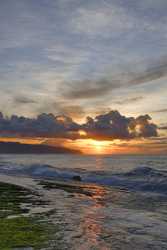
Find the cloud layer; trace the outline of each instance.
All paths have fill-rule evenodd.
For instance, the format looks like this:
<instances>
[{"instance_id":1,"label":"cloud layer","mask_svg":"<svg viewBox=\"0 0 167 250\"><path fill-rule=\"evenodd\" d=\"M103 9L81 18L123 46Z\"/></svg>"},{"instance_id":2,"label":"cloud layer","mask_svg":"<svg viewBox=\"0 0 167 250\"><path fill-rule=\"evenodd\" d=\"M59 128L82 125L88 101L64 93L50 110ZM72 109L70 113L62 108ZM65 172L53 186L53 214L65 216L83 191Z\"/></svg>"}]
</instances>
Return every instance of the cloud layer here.
<instances>
[{"instance_id":1,"label":"cloud layer","mask_svg":"<svg viewBox=\"0 0 167 250\"><path fill-rule=\"evenodd\" d=\"M79 139L88 139L88 138L100 140L129 139L156 137L158 136L156 124L152 123L150 115L141 115L136 118L132 117L127 117L122 115L117 111L108 111L110 112L99 115L94 118L88 116L85 124L79 124L73 121L72 118L65 116L55 116L52 114L42 114L33 119L31 118L21 117L14 115L9 118L8 117L4 117L2 113L0 115L0 132L1 136L18 136L33 137L56 138Z\"/></svg>"},{"instance_id":2,"label":"cloud layer","mask_svg":"<svg viewBox=\"0 0 167 250\"><path fill-rule=\"evenodd\" d=\"M103 109L107 107L114 109L119 109L126 114L136 115L156 109L164 109L162 97L166 101L166 84L167 60L166 56L167 46L166 40L167 28L166 24L167 20L166 11L167 4L165 0L143 0L139 1L123 0L79 0L46 0L21 0L6 0L1 2L0 15L0 32L1 36L0 47L0 89L1 93L0 106L4 113L10 115L14 113L30 117L43 112L50 112L56 114L63 113L67 115L72 115L74 109L67 109L70 105L89 111L94 105L96 109L94 113L103 105ZM119 100L131 100L137 94L143 97L131 105L127 102L120 107L121 103L115 103ZM153 113L153 117L165 117L160 113ZM150 96L154 99L154 103L148 101ZM82 119L85 113L82 112ZM96 104L100 101L100 106ZM55 106L55 102L60 104ZM148 109L145 111L146 105Z\"/></svg>"}]
</instances>

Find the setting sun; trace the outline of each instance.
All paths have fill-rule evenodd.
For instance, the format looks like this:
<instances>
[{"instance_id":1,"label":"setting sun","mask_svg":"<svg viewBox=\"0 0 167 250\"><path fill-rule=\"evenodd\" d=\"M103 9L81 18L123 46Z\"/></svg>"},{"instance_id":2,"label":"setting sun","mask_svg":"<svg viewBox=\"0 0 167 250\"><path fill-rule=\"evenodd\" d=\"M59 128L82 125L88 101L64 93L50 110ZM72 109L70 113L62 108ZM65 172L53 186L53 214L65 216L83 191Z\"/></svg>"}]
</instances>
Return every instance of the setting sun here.
<instances>
[{"instance_id":1,"label":"setting sun","mask_svg":"<svg viewBox=\"0 0 167 250\"><path fill-rule=\"evenodd\" d=\"M86 136L88 134L83 130L79 130L78 132L80 136Z\"/></svg>"},{"instance_id":2,"label":"setting sun","mask_svg":"<svg viewBox=\"0 0 167 250\"><path fill-rule=\"evenodd\" d=\"M167 190L167 54L167 0L24 0L0 0L0 165L0 249L30 249L115 250L130 250L167 249Z\"/></svg>"},{"instance_id":3,"label":"setting sun","mask_svg":"<svg viewBox=\"0 0 167 250\"><path fill-rule=\"evenodd\" d=\"M92 145L92 147L95 152L100 154L101 153L105 153L106 151L106 147L109 147L110 143L105 141L90 140L89 143L91 147Z\"/></svg>"},{"instance_id":4,"label":"setting sun","mask_svg":"<svg viewBox=\"0 0 167 250\"><path fill-rule=\"evenodd\" d=\"M87 154L105 154L112 153L112 147L111 142L107 141L99 141L92 139L79 139L79 140L68 142L69 143L64 145L67 146L69 146L72 148L78 149L82 151L82 153ZM70 145L69 144L70 142Z\"/></svg>"}]
</instances>

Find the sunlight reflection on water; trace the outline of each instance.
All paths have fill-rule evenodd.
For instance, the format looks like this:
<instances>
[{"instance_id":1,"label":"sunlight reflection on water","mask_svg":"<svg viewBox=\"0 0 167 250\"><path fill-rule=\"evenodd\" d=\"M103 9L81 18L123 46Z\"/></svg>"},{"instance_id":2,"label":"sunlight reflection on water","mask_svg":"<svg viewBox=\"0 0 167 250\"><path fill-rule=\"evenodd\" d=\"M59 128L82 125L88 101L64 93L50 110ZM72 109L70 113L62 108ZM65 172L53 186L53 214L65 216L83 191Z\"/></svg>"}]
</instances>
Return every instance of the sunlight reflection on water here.
<instances>
[{"instance_id":1,"label":"sunlight reflection on water","mask_svg":"<svg viewBox=\"0 0 167 250\"><path fill-rule=\"evenodd\" d=\"M68 180L58 188L51 190L41 190L46 197L46 199L50 199L52 205L53 213L50 218L54 223L62 228L60 240L64 241L67 248L61 249L84 250L142 250L158 250L167 249L167 216L166 212L167 210L166 185L166 173L159 170L166 170L167 157L155 156L151 158L146 156L119 156L94 156L88 157L84 156L31 156L7 156L4 155L0 157L1 170L5 164L13 167L18 165L17 174L21 173L20 169L25 165L25 169L36 170L32 173L42 172L46 167L46 171L53 171L43 164L48 164L52 166L54 171L65 169L75 171L83 178L83 182L73 182L71 175ZM117 179L121 180L121 183L129 184L131 188L126 191L122 189L112 187L113 183L109 186L105 186L86 183L84 177L89 175L93 177L95 181L110 178L117 172ZM42 165L30 168L33 163L37 163ZM135 189L137 185L146 189ZM148 183L150 189L146 190ZM56 178L51 181L56 183Z\"/></svg>"}]
</instances>

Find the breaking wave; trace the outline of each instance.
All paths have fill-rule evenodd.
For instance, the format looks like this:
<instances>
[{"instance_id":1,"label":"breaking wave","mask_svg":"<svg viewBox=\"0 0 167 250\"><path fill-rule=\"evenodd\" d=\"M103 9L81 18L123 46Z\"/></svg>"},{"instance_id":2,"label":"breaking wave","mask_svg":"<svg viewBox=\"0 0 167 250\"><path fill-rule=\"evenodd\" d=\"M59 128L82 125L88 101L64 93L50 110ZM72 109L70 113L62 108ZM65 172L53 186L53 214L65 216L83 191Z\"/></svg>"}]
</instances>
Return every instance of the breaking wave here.
<instances>
[{"instance_id":1,"label":"breaking wave","mask_svg":"<svg viewBox=\"0 0 167 250\"><path fill-rule=\"evenodd\" d=\"M5 163L0 163L0 174L30 176L33 178L52 179L68 181L72 180L73 176L79 175L83 182L95 183L97 184L125 188L130 191L135 191L152 192L159 193L167 195L167 171L161 170L157 170L150 167L144 166L138 167L130 171L123 173L114 173L110 171L86 171L79 169L62 169L53 167L49 165L31 164L33 165L13 165Z\"/></svg>"}]
</instances>

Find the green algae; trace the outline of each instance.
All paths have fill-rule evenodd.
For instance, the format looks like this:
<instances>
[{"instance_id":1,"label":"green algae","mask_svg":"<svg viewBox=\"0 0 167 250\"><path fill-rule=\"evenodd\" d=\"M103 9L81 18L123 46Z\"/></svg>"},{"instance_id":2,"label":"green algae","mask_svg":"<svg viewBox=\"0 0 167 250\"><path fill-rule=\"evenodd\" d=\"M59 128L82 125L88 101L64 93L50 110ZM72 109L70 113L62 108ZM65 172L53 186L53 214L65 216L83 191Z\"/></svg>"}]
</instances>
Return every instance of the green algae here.
<instances>
[{"instance_id":1,"label":"green algae","mask_svg":"<svg viewBox=\"0 0 167 250\"><path fill-rule=\"evenodd\" d=\"M11 215L15 215L28 212L28 210L24 209L21 208L21 204L25 204L24 203L28 204L32 204L33 201L32 198L33 197L30 191L24 188L11 184L4 183L0 183L0 218L3 218Z\"/></svg>"},{"instance_id":2,"label":"green algae","mask_svg":"<svg viewBox=\"0 0 167 250\"><path fill-rule=\"evenodd\" d=\"M6 218L0 219L0 249L6 250L10 250L14 248L25 247L31 247L34 249L39 249L45 245L49 238L49 227L42 223L41 223L36 219L32 217L17 217L15 218L8 219Z\"/></svg>"},{"instance_id":3,"label":"green algae","mask_svg":"<svg viewBox=\"0 0 167 250\"><path fill-rule=\"evenodd\" d=\"M26 189L12 184L8 184L0 182L0 250L10 250L29 247L34 250L39 249L47 249L47 245L49 245L49 242L54 234L55 230L52 225L48 222L48 218L43 215L33 215L33 216L28 213L29 209L22 208L22 204L28 204L33 207L33 206L37 206L43 202L30 191Z\"/></svg>"}]
</instances>

